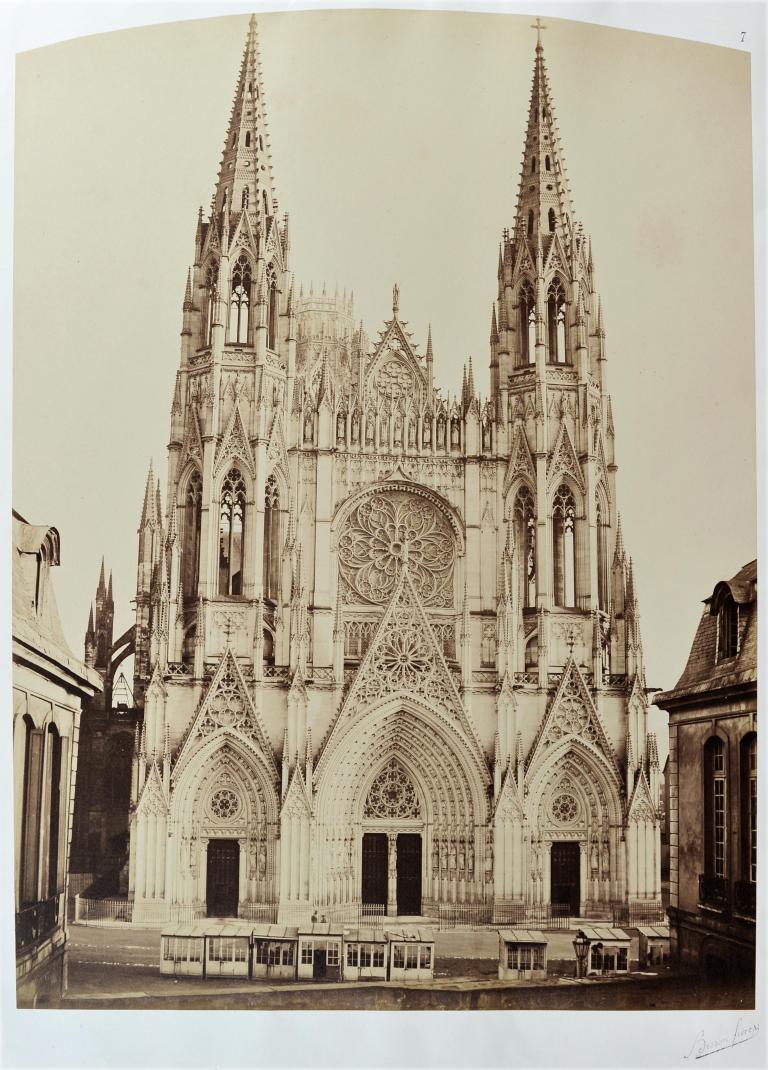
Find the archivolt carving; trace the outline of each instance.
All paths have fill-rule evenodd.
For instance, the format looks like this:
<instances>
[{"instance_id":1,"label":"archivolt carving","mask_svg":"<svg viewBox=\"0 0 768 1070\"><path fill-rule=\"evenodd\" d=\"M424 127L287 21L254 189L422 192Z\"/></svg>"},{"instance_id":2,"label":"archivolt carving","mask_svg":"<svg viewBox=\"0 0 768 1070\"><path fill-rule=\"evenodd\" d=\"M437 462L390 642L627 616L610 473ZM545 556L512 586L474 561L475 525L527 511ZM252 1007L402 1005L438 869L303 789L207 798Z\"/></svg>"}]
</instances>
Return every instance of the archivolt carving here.
<instances>
[{"instance_id":1,"label":"archivolt carving","mask_svg":"<svg viewBox=\"0 0 768 1070\"><path fill-rule=\"evenodd\" d=\"M406 559L412 580L424 605L450 606L453 601L454 540L448 522L431 502L404 492L394 492L369 498L356 507L348 517L338 543L339 565L343 578L360 601L377 604L384 603L391 597L401 568Z\"/></svg>"}]
</instances>

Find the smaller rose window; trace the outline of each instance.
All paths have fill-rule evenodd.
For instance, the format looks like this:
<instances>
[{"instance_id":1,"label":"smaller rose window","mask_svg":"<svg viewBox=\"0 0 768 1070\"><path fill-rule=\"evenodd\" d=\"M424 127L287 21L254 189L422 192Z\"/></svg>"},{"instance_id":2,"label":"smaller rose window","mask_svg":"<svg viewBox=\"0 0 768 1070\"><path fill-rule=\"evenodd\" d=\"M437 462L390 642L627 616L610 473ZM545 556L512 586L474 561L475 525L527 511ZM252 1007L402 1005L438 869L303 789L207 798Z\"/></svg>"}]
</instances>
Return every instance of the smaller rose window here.
<instances>
[{"instance_id":1,"label":"smaller rose window","mask_svg":"<svg viewBox=\"0 0 768 1070\"><path fill-rule=\"evenodd\" d=\"M557 822L564 824L570 824L576 819L579 809L577 801L572 794L565 793L561 793L552 801L551 811L552 815Z\"/></svg>"},{"instance_id":2,"label":"smaller rose window","mask_svg":"<svg viewBox=\"0 0 768 1070\"><path fill-rule=\"evenodd\" d=\"M224 788L216 791L211 797L209 805L211 811L214 816L220 820L224 821L228 821L236 817L240 809L240 799L234 791Z\"/></svg>"}]
</instances>

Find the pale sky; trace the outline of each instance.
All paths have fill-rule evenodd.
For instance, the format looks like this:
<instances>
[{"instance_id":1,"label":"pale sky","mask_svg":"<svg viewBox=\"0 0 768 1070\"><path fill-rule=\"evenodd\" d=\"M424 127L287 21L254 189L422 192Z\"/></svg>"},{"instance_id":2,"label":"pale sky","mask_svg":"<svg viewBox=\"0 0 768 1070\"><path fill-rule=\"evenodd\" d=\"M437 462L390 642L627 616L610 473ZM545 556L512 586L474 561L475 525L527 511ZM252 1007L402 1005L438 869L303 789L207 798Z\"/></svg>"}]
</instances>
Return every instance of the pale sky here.
<instances>
[{"instance_id":1,"label":"pale sky","mask_svg":"<svg viewBox=\"0 0 768 1070\"><path fill-rule=\"evenodd\" d=\"M101 558L114 570L116 636L132 622L139 514L150 456L165 487L165 457L186 271L192 257L197 209L210 203L247 27L245 15L97 35L23 54L18 58L14 294L14 505L30 522L55 524L61 532L62 564L54 580L65 633L79 656ZM753 235L749 56L742 51L546 18L545 55L577 217L593 240L597 287L602 297L619 469L617 488L626 548L634 560L649 685L670 689L683 671L704 596L756 555ZM373 335L390 312L392 284L399 282L401 309L422 348L432 322L436 381L451 393L460 389L462 364L472 353L478 390L488 393L489 327L501 230L513 221L535 46L530 16L376 12L310 13L260 16L263 70L279 202L291 215L292 267L298 283L354 288L356 315Z\"/></svg>"}]
</instances>

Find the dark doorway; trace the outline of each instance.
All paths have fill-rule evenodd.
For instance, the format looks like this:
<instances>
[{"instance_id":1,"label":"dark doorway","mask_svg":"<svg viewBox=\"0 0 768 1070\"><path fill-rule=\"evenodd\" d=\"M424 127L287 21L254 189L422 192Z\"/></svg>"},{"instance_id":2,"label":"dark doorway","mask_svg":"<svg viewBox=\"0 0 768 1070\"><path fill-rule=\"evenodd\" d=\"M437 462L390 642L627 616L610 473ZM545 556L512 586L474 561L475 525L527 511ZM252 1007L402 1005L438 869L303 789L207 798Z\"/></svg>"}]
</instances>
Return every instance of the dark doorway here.
<instances>
[{"instance_id":1,"label":"dark doorway","mask_svg":"<svg viewBox=\"0 0 768 1070\"><path fill-rule=\"evenodd\" d=\"M362 904L382 904L386 907L387 899L388 877L388 839L386 833L365 833L363 837L362 852Z\"/></svg>"},{"instance_id":2,"label":"dark doorway","mask_svg":"<svg viewBox=\"0 0 768 1070\"><path fill-rule=\"evenodd\" d=\"M402 833L397 835L397 915L421 915L421 835Z\"/></svg>"},{"instance_id":3,"label":"dark doorway","mask_svg":"<svg viewBox=\"0 0 768 1070\"><path fill-rule=\"evenodd\" d=\"M326 974L327 953L326 950L314 950L313 955L313 978L324 978Z\"/></svg>"},{"instance_id":4,"label":"dark doorway","mask_svg":"<svg viewBox=\"0 0 768 1070\"><path fill-rule=\"evenodd\" d=\"M212 917L238 916L239 867L239 845L237 840L212 839L209 843L207 853L207 916Z\"/></svg>"},{"instance_id":5,"label":"dark doorway","mask_svg":"<svg viewBox=\"0 0 768 1070\"><path fill-rule=\"evenodd\" d=\"M553 842L551 849L551 892L550 899L552 904L564 904L569 906L571 916L579 917L580 901L580 845L576 842Z\"/></svg>"}]
</instances>

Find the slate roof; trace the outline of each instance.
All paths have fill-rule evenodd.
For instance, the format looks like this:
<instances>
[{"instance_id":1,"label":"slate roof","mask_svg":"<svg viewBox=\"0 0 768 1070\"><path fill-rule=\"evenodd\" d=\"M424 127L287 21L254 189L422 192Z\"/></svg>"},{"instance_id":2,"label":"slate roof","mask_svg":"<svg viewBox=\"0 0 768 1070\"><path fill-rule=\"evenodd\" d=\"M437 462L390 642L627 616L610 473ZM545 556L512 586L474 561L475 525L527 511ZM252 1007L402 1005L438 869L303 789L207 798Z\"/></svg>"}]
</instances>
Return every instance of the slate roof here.
<instances>
[{"instance_id":1,"label":"slate roof","mask_svg":"<svg viewBox=\"0 0 768 1070\"><path fill-rule=\"evenodd\" d=\"M704 601L704 608L683 673L673 689L655 696L654 703L661 706L670 701L692 695L755 683L757 678L757 560L747 564L729 580L719 581L710 596ZM729 592L739 607L739 651L734 657L717 659L717 614L723 598Z\"/></svg>"}]
</instances>

